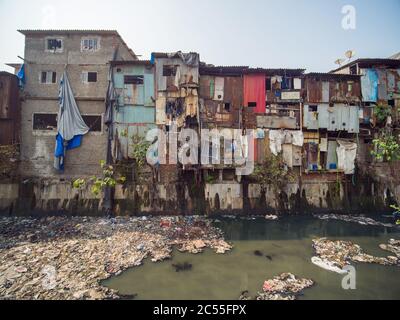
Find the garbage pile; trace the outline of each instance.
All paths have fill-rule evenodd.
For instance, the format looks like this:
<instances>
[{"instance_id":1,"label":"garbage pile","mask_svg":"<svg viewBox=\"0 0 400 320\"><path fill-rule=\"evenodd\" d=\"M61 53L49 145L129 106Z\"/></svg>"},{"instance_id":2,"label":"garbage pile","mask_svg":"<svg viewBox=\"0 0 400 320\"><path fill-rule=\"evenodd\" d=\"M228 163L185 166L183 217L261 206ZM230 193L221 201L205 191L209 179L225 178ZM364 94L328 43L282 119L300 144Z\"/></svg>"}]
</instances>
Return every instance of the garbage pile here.
<instances>
[{"instance_id":1,"label":"garbage pile","mask_svg":"<svg viewBox=\"0 0 400 320\"><path fill-rule=\"evenodd\" d=\"M364 253L360 246L349 241L332 241L325 238L313 239L313 247L317 255L320 259L340 268L341 269L352 262L356 262L375 263L383 265L399 265L399 245L400 241L390 240L388 245L381 245L380 247L392 252L396 254L396 256L382 257L377 257Z\"/></svg>"},{"instance_id":2,"label":"garbage pile","mask_svg":"<svg viewBox=\"0 0 400 320\"><path fill-rule=\"evenodd\" d=\"M298 278L294 275L290 273L282 273L282 274L271 279L265 281L263 287L263 292L259 292L256 298L258 300L295 300L297 296L301 294L303 290L310 287L314 285L314 281L310 279Z\"/></svg>"},{"instance_id":3,"label":"garbage pile","mask_svg":"<svg viewBox=\"0 0 400 320\"><path fill-rule=\"evenodd\" d=\"M330 214L317 214L313 216L315 217L322 220L338 220L357 223L361 225L364 225L379 226L391 228L392 227L397 227L396 224L380 222L368 217L361 215L352 215Z\"/></svg>"},{"instance_id":4,"label":"garbage pile","mask_svg":"<svg viewBox=\"0 0 400 320\"><path fill-rule=\"evenodd\" d=\"M113 275L117 275L127 268L140 265L145 258L149 257L153 262L165 260L171 256L172 246L184 247L189 243L194 243L202 248L209 247L221 253L232 247L223 240L221 231L210 224L205 218L197 217L140 217L120 217L111 219L87 217L48 217L39 219L11 217L1 217L0 222L0 299L119 299L118 292L101 286L100 281Z\"/></svg>"}]
</instances>

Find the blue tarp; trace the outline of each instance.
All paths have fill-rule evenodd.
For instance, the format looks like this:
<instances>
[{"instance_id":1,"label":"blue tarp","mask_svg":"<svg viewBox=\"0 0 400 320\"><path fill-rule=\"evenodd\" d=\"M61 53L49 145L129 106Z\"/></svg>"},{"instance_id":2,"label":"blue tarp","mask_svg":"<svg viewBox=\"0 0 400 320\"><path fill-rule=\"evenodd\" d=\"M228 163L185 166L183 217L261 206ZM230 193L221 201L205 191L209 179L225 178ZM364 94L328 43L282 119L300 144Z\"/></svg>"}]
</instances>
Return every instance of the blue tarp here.
<instances>
[{"instance_id":1,"label":"blue tarp","mask_svg":"<svg viewBox=\"0 0 400 320\"><path fill-rule=\"evenodd\" d=\"M378 89L379 77L377 71L373 69L366 69L364 74L361 78L361 85L362 91L363 101L373 102L377 102L378 98Z\"/></svg>"},{"instance_id":2,"label":"blue tarp","mask_svg":"<svg viewBox=\"0 0 400 320\"><path fill-rule=\"evenodd\" d=\"M56 139L55 157L61 159L61 160L57 169L62 171L63 169L64 171L64 163L65 151L80 147L82 142L82 139L83 135L78 135L74 136L71 140L67 141L66 140L66 145L64 149L64 140L61 135L62 134L57 134Z\"/></svg>"},{"instance_id":3,"label":"blue tarp","mask_svg":"<svg viewBox=\"0 0 400 320\"><path fill-rule=\"evenodd\" d=\"M23 64L17 74L17 76L19 80L19 87L24 87L25 83L26 83L25 74L25 69L24 64Z\"/></svg>"}]
</instances>

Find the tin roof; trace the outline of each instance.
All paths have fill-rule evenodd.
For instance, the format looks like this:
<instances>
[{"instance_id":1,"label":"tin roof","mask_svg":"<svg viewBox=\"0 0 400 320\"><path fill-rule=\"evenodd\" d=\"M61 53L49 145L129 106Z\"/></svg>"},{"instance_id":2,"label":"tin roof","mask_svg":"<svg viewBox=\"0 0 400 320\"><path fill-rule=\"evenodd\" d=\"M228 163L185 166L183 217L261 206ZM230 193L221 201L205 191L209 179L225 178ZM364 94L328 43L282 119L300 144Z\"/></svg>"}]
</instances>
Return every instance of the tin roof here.
<instances>
[{"instance_id":1,"label":"tin roof","mask_svg":"<svg viewBox=\"0 0 400 320\"><path fill-rule=\"evenodd\" d=\"M329 72L332 73L339 71L343 69L357 64L362 68L367 68L377 66L384 66L398 68L400 67L400 61L399 59L375 58L360 58L338 68L331 71Z\"/></svg>"},{"instance_id":2,"label":"tin roof","mask_svg":"<svg viewBox=\"0 0 400 320\"><path fill-rule=\"evenodd\" d=\"M313 73L309 73L305 74L305 77L308 78L314 78L339 80L356 80L360 79L361 76L359 75L345 74L325 73L311 72Z\"/></svg>"}]
</instances>

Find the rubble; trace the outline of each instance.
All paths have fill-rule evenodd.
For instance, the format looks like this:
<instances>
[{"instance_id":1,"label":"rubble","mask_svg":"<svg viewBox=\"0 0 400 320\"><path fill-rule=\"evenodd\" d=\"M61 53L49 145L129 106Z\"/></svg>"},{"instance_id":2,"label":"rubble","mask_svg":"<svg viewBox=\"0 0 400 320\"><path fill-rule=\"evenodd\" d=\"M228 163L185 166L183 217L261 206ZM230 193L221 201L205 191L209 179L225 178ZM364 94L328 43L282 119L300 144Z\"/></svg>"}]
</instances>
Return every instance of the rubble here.
<instances>
[{"instance_id":1,"label":"rubble","mask_svg":"<svg viewBox=\"0 0 400 320\"><path fill-rule=\"evenodd\" d=\"M387 250L395 254L397 256L381 257L377 257L364 253L360 246L349 241L332 241L325 238L313 239L313 247L318 257L332 266L337 267L341 269L352 262L376 263L383 265L399 265L399 250L400 241L391 239L387 245L381 244L380 247L385 250Z\"/></svg>"},{"instance_id":2,"label":"rubble","mask_svg":"<svg viewBox=\"0 0 400 320\"><path fill-rule=\"evenodd\" d=\"M297 296L301 294L303 290L310 287L314 285L314 281L310 279L298 278L294 275L290 273L282 273L282 274L271 279L265 281L263 287L263 292L259 292L256 298L258 300L295 300Z\"/></svg>"},{"instance_id":3,"label":"rubble","mask_svg":"<svg viewBox=\"0 0 400 320\"><path fill-rule=\"evenodd\" d=\"M391 228L392 227L399 227L395 225L397 224L388 223L384 223L362 215L351 215L331 214L317 214L313 216L315 217L322 220L338 220L357 223L361 225L364 225L379 226Z\"/></svg>"},{"instance_id":4,"label":"rubble","mask_svg":"<svg viewBox=\"0 0 400 320\"><path fill-rule=\"evenodd\" d=\"M233 247L224 241L220 230L212 226L208 220L198 217L171 218L147 217L120 217L111 219L86 217L48 217L39 219L11 217L0 217L0 299L116 299L120 298L117 292L102 286L100 281L116 275L128 268L140 265L147 256L154 262L170 258L173 246L188 249L185 251L204 250L207 246L222 254Z\"/></svg>"}]
</instances>

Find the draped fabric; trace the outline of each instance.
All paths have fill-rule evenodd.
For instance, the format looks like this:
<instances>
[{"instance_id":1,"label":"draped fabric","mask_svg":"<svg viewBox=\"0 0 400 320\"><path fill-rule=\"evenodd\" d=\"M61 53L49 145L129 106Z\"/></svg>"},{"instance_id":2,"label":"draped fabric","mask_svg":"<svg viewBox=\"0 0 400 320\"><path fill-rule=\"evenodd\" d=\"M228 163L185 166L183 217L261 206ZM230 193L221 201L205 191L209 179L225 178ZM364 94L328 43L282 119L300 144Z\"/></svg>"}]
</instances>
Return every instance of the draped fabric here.
<instances>
[{"instance_id":1,"label":"draped fabric","mask_svg":"<svg viewBox=\"0 0 400 320\"><path fill-rule=\"evenodd\" d=\"M89 128L83 120L73 94L66 71L65 70L60 80L59 95L59 111L57 121L57 129L58 133L56 139L56 143L54 157L55 155L54 167L58 170L64 170L64 159L66 151L81 146L82 136L88 132Z\"/></svg>"}]
</instances>

